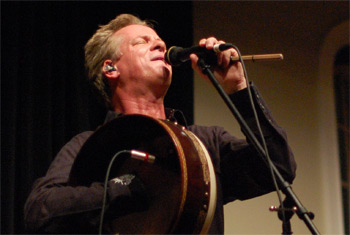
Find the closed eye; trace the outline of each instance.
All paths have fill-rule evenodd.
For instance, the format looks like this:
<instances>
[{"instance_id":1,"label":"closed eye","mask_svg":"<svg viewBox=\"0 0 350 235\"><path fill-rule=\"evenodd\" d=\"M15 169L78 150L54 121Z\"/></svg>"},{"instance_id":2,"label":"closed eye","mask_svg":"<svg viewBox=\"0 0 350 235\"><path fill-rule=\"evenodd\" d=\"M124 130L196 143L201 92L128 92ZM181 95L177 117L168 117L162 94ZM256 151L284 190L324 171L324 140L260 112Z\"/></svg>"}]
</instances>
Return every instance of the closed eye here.
<instances>
[{"instance_id":1,"label":"closed eye","mask_svg":"<svg viewBox=\"0 0 350 235\"><path fill-rule=\"evenodd\" d=\"M144 39L140 38L141 39L137 39L134 43L134 45L140 44L144 44L148 42Z\"/></svg>"},{"instance_id":2,"label":"closed eye","mask_svg":"<svg viewBox=\"0 0 350 235\"><path fill-rule=\"evenodd\" d=\"M149 37L145 35L146 36L139 36L133 40L132 44L135 45L141 44L145 44L149 42L150 40L150 38Z\"/></svg>"}]
</instances>

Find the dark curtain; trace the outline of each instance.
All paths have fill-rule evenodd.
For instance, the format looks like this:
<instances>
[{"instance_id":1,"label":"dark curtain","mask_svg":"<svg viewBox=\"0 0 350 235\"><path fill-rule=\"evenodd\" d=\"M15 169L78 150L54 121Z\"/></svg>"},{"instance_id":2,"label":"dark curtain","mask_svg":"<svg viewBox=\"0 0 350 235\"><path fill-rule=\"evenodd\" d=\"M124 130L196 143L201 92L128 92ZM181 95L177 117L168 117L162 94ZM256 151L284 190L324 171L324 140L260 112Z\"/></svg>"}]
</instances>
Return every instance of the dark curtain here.
<instances>
[{"instance_id":1,"label":"dark curtain","mask_svg":"<svg viewBox=\"0 0 350 235\"><path fill-rule=\"evenodd\" d=\"M162 38L166 41L168 46L174 45L186 47L192 45L192 7L191 2L124 2L117 1L97 2L8 2L1 1L1 187L1 234L12 233L25 233L23 222L23 207L35 179L44 175L53 159L61 147L76 134L86 130L92 130L104 120L106 110L93 98L93 94L86 81L83 46L96 30L99 24L106 24L117 15L121 13L130 13L138 15L141 19L152 19L158 22L156 29ZM189 123L193 123L193 89L192 72L189 63L174 71L173 83L166 98L166 106L181 109L184 113Z\"/></svg>"}]
</instances>

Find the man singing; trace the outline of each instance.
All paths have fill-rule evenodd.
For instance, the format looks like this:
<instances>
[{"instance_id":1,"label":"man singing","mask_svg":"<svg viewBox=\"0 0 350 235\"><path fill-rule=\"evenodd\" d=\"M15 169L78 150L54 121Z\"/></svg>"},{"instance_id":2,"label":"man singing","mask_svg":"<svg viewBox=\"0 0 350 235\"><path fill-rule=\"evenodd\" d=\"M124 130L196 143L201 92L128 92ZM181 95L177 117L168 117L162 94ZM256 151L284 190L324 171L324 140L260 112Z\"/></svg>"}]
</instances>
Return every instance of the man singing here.
<instances>
[{"instance_id":1,"label":"man singing","mask_svg":"<svg viewBox=\"0 0 350 235\"><path fill-rule=\"evenodd\" d=\"M122 14L99 28L85 46L85 57L89 78L98 90L109 110L106 119L107 123L120 115L139 114L162 120L169 119L169 113L164 106L164 99L172 79L172 66L165 61L166 45L149 24L132 15ZM36 181L25 205L25 223L29 231L45 233L96 233L98 229L104 189L102 182L94 182L90 185L73 187L68 184L70 171L77 155L85 142L94 132L88 131L77 135L62 148L52 163L46 175ZM208 127L193 125L188 127L204 144L209 153L213 163L217 185L217 197L215 214L208 233L215 234L224 234L223 205L237 199L244 200L275 191L269 169L252 145L247 141L232 136L221 127ZM249 103L247 85L241 63L230 63L230 56L238 56L233 48L217 53L217 65L213 67L214 74L253 132L259 136L252 109ZM291 183L295 176L296 164L287 143L285 132L276 123L253 83L250 87L254 101L257 105L257 111L271 159L286 180ZM109 181L107 207L113 209L106 220L112 220L118 216L118 210L123 210L123 214L131 213L138 209L134 204L147 188L136 176L127 184L123 184L116 180ZM212 49L214 45L225 43L212 37L199 40L199 46ZM193 69L206 79L197 65L198 57L193 53L190 57Z\"/></svg>"}]
</instances>

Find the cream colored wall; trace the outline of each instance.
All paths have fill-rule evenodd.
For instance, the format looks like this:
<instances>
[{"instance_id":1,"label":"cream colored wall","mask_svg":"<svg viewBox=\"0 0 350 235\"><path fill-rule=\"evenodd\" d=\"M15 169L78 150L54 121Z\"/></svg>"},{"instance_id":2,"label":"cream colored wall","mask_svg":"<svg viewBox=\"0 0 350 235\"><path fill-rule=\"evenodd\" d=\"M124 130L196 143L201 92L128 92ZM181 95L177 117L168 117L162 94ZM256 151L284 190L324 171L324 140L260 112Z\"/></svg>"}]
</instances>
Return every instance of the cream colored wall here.
<instances>
[{"instance_id":1,"label":"cream colored wall","mask_svg":"<svg viewBox=\"0 0 350 235\"><path fill-rule=\"evenodd\" d=\"M193 1L195 44L201 38L209 36L215 36L238 46L243 54L283 53L284 61L246 63L249 78L257 85L279 124L285 128L298 165L297 177L293 185L294 190L306 208L316 214L314 222L322 234L337 234L342 233L342 225L339 205L339 197L330 198L325 193L328 186L338 182L326 182L328 178L324 174L324 162L321 145L325 144L322 140L320 134L325 127L321 125L318 119L319 115L319 89L319 68L321 51L327 35L333 27L348 19L349 4L345 2L321 2L317 1L307 2L261 2L257 1L249 2L211 2ZM261 197L242 202L238 201L225 206L225 234L281 234L281 223L275 214L268 211L270 205L279 205L276 194L272 193ZM194 94L195 120L196 124L224 126L230 133L242 137L238 125L215 90L207 83L195 76L195 90ZM292 219L292 229L295 234L310 233L303 223L295 215ZM333 199L335 207L331 214L329 204Z\"/></svg>"}]
</instances>

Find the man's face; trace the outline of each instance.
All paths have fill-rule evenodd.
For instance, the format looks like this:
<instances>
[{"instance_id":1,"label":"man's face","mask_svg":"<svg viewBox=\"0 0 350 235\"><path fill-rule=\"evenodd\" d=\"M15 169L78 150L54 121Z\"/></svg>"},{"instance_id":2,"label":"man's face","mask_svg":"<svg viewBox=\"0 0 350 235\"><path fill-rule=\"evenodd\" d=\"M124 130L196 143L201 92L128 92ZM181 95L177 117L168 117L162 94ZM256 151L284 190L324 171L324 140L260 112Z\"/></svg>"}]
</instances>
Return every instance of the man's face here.
<instances>
[{"instance_id":1,"label":"man's face","mask_svg":"<svg viewBox=\"0 0 350 235\"><path fill-rule=\"evenodd\" d=\"M150 90L157 95L164 96L171 82L172 70L171 66L165 62L164 57L166 50L166 44L162 41L154 30L146 26L138 25L129 25L117 31L113 36L122 37L122 41L119 47L120 51L122 54L119 60L115 64L120 74L120 85L126 88L128 92L136 92L135 95L139 95Z\"/></svg>"}]
</instances>

